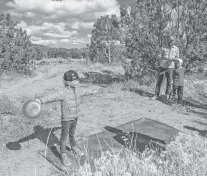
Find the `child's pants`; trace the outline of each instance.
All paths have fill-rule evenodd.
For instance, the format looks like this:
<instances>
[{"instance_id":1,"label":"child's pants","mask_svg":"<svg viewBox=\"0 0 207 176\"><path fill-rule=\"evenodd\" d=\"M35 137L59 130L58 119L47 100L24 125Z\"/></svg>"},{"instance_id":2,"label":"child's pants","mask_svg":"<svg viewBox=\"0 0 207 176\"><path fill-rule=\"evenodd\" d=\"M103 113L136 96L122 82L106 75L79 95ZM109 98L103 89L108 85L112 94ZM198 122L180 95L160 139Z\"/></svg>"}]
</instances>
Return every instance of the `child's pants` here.
<instances>
[{"instance_id":1,"label":"child's pants","mask_svg":"<svg viewBox=\"0 0 207 176\"><path fill-rule=\"evenodd\" d=\"M183 97L183 86L179 86L173 85L173 94L174 98L177 93L178 97L178 101L182 101Z\"/></svg>"},{"instance_id":2,"label":"child's pants","mask_svg":"<svg viewBox=\"0 0 207 176\"><path fill-rule=\"evenodd\" d=\"M63 154L61 153L66 153L66 143L69 136L69 138L70 147L72 147L76 146L75 136L75 132L77 123L77 119L73 119L75 120L64 121L60 122L62 123L62 130L60 140L60 153Z\"/></svg>"}]
</instances>

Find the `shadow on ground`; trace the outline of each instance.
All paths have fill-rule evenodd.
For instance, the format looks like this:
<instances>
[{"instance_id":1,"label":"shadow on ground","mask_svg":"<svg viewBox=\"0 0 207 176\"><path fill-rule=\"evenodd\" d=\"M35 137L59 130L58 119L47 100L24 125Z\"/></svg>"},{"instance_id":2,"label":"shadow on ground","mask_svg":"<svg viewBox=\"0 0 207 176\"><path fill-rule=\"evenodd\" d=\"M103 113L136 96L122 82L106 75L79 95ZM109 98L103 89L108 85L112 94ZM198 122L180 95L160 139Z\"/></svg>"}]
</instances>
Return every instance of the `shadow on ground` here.
<instances>
[{"instance_id":1,"label":"shadow on ground","mask_svg":"<svg viewBox=\"0 0 207 176\"><path fill-rule=\"evenodd\" d=\"M83 83L90 83L88 82L95 84L110 84L116 82L121 82L125 81L125 79L123 75L119 74L117 74L109 70L103 70L99 72L85 72L83 73L84 77L85 78L80 78L80 82Z\"/></svg>"},{"instance_id":2,"label":"shadow on ground","mask_svg":"<svg viewBox=\"0 0 207 176\"><path fill-rule=\"evenodd\" d=\"M196 128L187 126L184 126L184 128L185 128L192 131L197 131L199 134L200 135L207 138L207 130L200 130Z\"/></svg>"},{"instance_id":3,"label":"shadow on ground","mask_svg":"<svg viewBox=\"0 0 207 176\"><path fill-rule=\"evenodd\" d=\"M127 132L127 133L122 131L122 130L112 127L108 126L106 126L105 129L112 133L116 134L116 135L112 137L119 143L125 147L130 149L134 151L142 153L146 148L146 147L154 149L158 149L160 151L165 149L166 142L162 140L156 138L150 137L150 136L135 132Z\"/></svg>"},{"instance_id":4,"label":"shadow on ground","mask_svg":"<svg viewBox=\"0 0 207 176\"><path fill-rule=\"evenodd\" d=\"M195 100L187 101L189 100L183 100L183 106L190 106L194 108L204 109L205 110L207 109L207 105L199 102ZM144 91L140 89L134 88L132 88L128 91L133 92L139 94L141 96L148 97L150 98L154 96L154 94ZM172 105L172 103L167 101L165 97L166 96L161 95L157 100L163 103L168 105ZM196 113L198 114L203 116L207 116L207 113L201 113L199 114L199 112L195 112L191 111L191 112Z\"/></svg>"},{"instance_id":5,"label":"shadow on ground","mask_svg":"<svg viewBox=\"0 0 207 176\"><path fill-rule=\"evenodd\" d=\"M165 150L165 147L167 143L173 140L175 136L177 136L180 131L172 127L157 121L145 118L143 118L124 124L118 127L105 126L105 130L99 133L89 136L88 135L88 139L80 139L77 143L84 151L85 155L83 156L74 155L67 146L67 154L73 164L68 167L67 169L71 171L82 164L87 163L91 165L92 172L95 172L96 168L95 166L94 159L100 158L104 152L108 151L111 152L120 152L124 148L128 148L137 152L142 153L146 147L154 149L158 152ZM26 141L37 138L45 144L47 144L47 139L49 135L48 145L47 149L40 150L39 153L48 161L61 171L66 172L67 170L63 164L61 159L60 152L59 141L57 137L55 136L54 132L62 127L48 128L44 128L40 126L35 126L34 129L34 133L33 133L26 137L22 138L15 142L7 144L7 148L14 150L18 150L13 148L12 144L19 144Z\"/></svg>"},{"instance_id":6,"label":"shadow on ground","mask_svg":"<svg viewBox=\"0 0 207 176\"><path fill-rule=\"evenodd\" d=\"M207 123L199 122L201 121L194 120L193 122L197 123L203 126L206 126L207 128Z\"/></svg>"},{"instance_id":7,"label":"shadow on ground","mask_svg":"<svg viewBox=\"0 0 207 176\"><path fill-rule=\"evenodd\" d=\"M55 136L54 132L57 130L61 129L61 127L47 128L44 129L42 126L38 125L37 125L33 127L34 131L35 132L25 137L18 140L19 141L11 142L7 143L6 147L11 150L19 150L21 147L21 143L34 139L38 139L46 145L47 143L47 147L51 147L59 144L59 139ZM49 140L48 138L49 135Z\"/></svg>"},{"instance_id":8,"label":"shadow on ground","mask_svg":"<svg viewBox=\"0 0 207 176\"><path fill-rule=\"evenodd\" d=\"M156 148L156 150L164 149L165 145L169 142L175 138L179 132L180 131L160 122L145 118L139 119L122 125L118 127L105 126L104 131L90 136L88 139L81 144L85 148L89 148L88 153L92 153L94 158L100 158L102 151L108 151L112 152L117 151L121 151L119 150L126 147L128 148L141 153L143 152L146 146L149 148Z\"/></svg>"},{"instance_id":9,"label":"shadow on ground","mask_svg":"<svg viewBox=\"0 0 207 176\"><path fill-rule=\"evenodd\" d=\"M154 96L154 94L147 92L137 88L132 88L128 90L131 92L133 92L139 94L141 96L145 97L149 97L150 98ZM163 103L163 104L170 105L172 104L170 102L166 100L165 96L161 95L160 98L159 96L157 100Z\"/></svg>"}]
</instances>

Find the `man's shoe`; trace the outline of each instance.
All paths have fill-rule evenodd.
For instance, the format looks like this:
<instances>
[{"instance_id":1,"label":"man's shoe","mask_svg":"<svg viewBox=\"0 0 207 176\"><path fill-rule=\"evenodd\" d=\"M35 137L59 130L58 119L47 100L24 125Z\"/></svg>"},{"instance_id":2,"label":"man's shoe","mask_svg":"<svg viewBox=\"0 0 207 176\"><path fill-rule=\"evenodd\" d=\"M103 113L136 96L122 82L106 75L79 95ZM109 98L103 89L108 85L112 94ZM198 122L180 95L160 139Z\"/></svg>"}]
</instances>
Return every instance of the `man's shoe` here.
<instances>
[{"instance_id":1,"label":"man's shoe","mask_svg":"<svg viewBox=\"0 0 207 176\"><path fill-rule=\"evenodd\" d=\"M83 156L84 154L84 152L79 148L75 146L76 147L72 147L72 151L76 154L80 156Z\"/></svg>"},{"instance_id":2,"label":"man's shoe","mask_svg":"<svg viewBox=\"0 0 207 176\"><path fill-rule=\"evenodd\" d=\"M68 157L66 153L62 153L64 154L61 154L61 157L63 165L68 166L72 165L71 159L69 158Z\"/></svg>"},{"instance_id":3,"label":"man's shoe","mask_svg":"<svg viewBox=\"0 0 207 176\"><path fill-rule=\"evenodd\" d=\"M151 100L155 100L159 97L158 96L154 96L149 99Z\"/></svg>"}]
</instances>

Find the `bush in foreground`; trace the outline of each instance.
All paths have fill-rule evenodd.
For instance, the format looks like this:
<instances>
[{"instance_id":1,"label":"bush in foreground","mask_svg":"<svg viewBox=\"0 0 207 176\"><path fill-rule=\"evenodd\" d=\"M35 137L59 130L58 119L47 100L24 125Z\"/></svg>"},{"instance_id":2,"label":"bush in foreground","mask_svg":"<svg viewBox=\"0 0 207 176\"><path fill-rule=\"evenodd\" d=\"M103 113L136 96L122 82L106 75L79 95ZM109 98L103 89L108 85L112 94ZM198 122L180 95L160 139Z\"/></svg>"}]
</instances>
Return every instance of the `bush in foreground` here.
<instances>
[{"instance_id":1,"label":"bush in foreground","mask_svg":"<svg viewBox=\"0 0 207 176\"><path fill-rule=\"evenodd\" d=\"M141 154L136 153L131 151L127 149L124 149L118 153L102 152L102 158L95 160L95 163L97 171L95 175L110 176L178 176L207 176L207 139L202 137L195 132L190 133L192 134L184 134L180 133L175 140L168 144L165 151L163 151L159 154L154 150L147 149ZM73 175L83 175L87 176L92 175L90 165L86 163L83 167L80 167L78 171Z\"/></svg>"}]
</instances>

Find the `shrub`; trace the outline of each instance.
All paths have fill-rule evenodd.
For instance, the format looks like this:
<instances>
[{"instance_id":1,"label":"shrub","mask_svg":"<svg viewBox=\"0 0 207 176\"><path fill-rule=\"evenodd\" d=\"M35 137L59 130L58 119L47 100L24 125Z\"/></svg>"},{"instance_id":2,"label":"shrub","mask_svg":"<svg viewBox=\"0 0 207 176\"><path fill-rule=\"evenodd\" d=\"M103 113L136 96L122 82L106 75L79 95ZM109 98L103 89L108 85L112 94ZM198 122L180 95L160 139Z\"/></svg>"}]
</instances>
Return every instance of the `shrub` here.
<instances>
[{"instance_id":1,"label":"shrub","mask_svg":"<svg viewBox=\"0 0 207 176\"><path fill-rule=\"evenodd\" d=\"M59 71L57 68L51 68L51 70L50 68L46 74L45 73L45 78L48 79L50 79L56 77L58 75Z\"/></svg>"},{"instance_id":2,"label":"shrub","mask_svg":"<svg viewBox=\"0 0 207 176\"><path fill-rule=\"evenodd\" d=\"M199 135L195 131L190 134L184 134L180 133L171 143L167 144L166 149L160 153L155 150L150 149L146 149L142 154L134 152L128 149L123 149L118 152L113 151L111 152L102 152L101 157L94 160L96 171L96 175L109 176L107 175L116 176L130 176L134 175L147 176L185 176L207 176L207 140ZM80 167L78 171L74 174L77 176L82 175L92 175L91 168L89 164L85 162L85 165Z\"/></svg>"},{"instance_id":3,"label":"shrub","mask_svg":"<svg viewBox=\"0 0 207 176\"><path fill-rule=\"evenodd\" d=\"M0 114L10 114L15 115L17 112L17 106L16 108L14 104L9 97L5 95L1 95L0 93Z\"/></svg>"}]
</instances>

